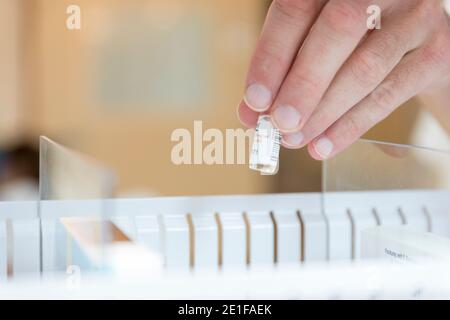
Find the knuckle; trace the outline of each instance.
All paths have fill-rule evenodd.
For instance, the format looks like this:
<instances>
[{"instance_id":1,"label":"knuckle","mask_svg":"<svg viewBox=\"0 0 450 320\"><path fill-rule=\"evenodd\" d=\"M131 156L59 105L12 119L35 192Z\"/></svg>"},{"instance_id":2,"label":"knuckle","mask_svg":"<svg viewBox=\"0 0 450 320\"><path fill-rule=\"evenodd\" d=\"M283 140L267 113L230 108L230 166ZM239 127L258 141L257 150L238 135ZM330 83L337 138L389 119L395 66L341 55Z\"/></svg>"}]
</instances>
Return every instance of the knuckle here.
<instances>
[{"instance_id":1,"label":"knuckle","mask_svg":"<svg viewBox=\"0 0 450 320\"><path fill-rule=\"evenodd\" d=\"M430 14L433 14L442 11L442 7L440 1L434 0L418 0L418 2L416 8L416 12L421 16L425 17L430 18Z\"/></svg>"},{"instance_id":2,"label":"knuckle","mask_svg":"<svg viewBox=\"0 0 450 320\"><path fill-rule=\"evenodd\" d=\"M378 85L384 78L387 72L392 68L395 61L392 57L403 55L404 50L408 46L400 31L384 33L383 36L375 39L373 45L363 50L357 50L353 58L354 62L351 68L351 72L358 82L363 88L372 88Z\"/></svg>"},{"instance_id":3,"label":"knuckle","mask_svg":"<svg viewBox=\"0 0 450 320\"><path fill-rule=\"evenodd\" d=\"M355 60L351 68L352 73L356 80L362 87L367 88L372 88L379 84L385 72L386 64L386 57L381 53L377 51L373 50L365 50L355 54Z\"/></svg>"},{"instance_id":4,"label":"knuckle","mask_svg":"<svg viewBox=\"0 0 450 320\"><path fill-rule=\"evenodd\" d=\"M400 27L398 30L393 31L384 33L383 35L376 44L380 52L384 52L389 51L395 53L399 51L405 51L407 46L407 38L410 36L408 32L404 33Z\"/></svg>"},{"instance_id":5,"label":"knuckle","mask_svg":"<svg viewBox=\"0 0 450 320\"><path fill-rule=\"evenodd\" d=\"M422 58L423 62L432 66L437 67L442 67L446 66L450 64L450 57L448 53L450 50L450 37L448 33L438 35L432 43L427 45L423 47Z\"/></svg>"},{"instance_id":6,"label":"knuckle","mask_svg":"<svg viewBox=\"0 0 450 320\"><path fill-rule=\"evenodd\" d=\"M283 44L276 41L269 41L271 42L262 43L255 52L253 60L254 64L258 66L268 72L273 72L274 68L276 69L281 67L289 63L288 56L283 54L286 49Z\"/></svg>"},{"instance_id":7,"label":"knuckle","mask_svg":"<svg viewBox=\"0 0 450 320\"><path fill-rule=\"evenodd\" d=\"M431 65L439 65L441 60L442 60L442 56L439 49L436 46L432 45L428 45L423 48L422 55L422 59L424 63Z\"/></svg>"},{"instance_id":8,"label":"knuckle","mask_svg":"<svg viewBox=\"0 0 450 320\"><path fill-rule=\"evenodd\" d=\"M373 107L377 108L379 112L375 112L380 114L384 114L395 106L396 97L394 85L394 81L388 80L381 84L372 92L370 96L373 103Z\"/></svg>"},{"instance_id":9,"label":"knuckle","mask_svg":"<svg viewBox=\"0 0 450 320\"><path fill-rule=\"evenodd\" d=\"M330 1L328 5L323 12L323 17L325 25L339 34L348 34L352 35L355 31L357 25L361 23L365 22L365 15L366 9L361 2L349 0L343 1Z\"/></svg>"},{"instance_id":10,"label":"knuckle","mask_svg":"<svg viewBox=\"0 0 450 320\"><path fill-rule=\"evenodd\" d=\"M358 137L362 134L363 130L361 121L358 120L353 114L349 113L346 119L345 130L345 135L349 138L353 138Z\"/></svg>"},{"instance_id":11,"label":"knuckle","mask_svg":"<svg viewBox=\"0 0 450 320\"><path fill-rule=\"evenodd\" d=\"M417 0L410 4L409 11L410 16L416 23L420 23L423 25L433 25L437 20L437 15L443 16L442 12L443 12L442 8L441 1L437 0Z\"/></svg>"},{"instance_id":12,"label":"knuckle","mask_svg":"<svg viewBox=\"0 0 450 320\"><path fill-rule=\"evenodd\" d=\"M274 14L282 20L286 20L292 22L301 22L302 18L308 16L315 15L317 9L317 5L319 1L315 0L275 0L271 9Z\"/></svg>"},{"instance_id":13,"label":"knuckle","mask_svg":"<svg viewBox=\"0 0 450 320\"><path fill-rule=\"evenodd\" d=\"M319 91L320 87L320 83L312 77L304 74L300 72L293 72L290 74L290 78L289 80L291 84L294 88L302 88L302 91L305 92L309 93L310 95L315 96Z\"/></svg>"}]
</instances>

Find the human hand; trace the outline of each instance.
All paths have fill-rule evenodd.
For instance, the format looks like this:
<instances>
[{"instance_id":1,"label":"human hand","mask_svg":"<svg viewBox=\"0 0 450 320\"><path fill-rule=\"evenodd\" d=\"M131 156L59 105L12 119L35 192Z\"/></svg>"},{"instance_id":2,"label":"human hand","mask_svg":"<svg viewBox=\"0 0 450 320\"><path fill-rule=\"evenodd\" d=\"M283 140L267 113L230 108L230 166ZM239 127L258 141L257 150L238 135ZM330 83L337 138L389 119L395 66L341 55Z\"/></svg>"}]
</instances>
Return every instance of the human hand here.
<instances>
[{"instance_id":1,"label":"human hand","mask_svg":"<svg viewBox=\"0 0 450 320\"><path fill-rule=\"evenodd\" d=\"M350 145L372 127L386 117L400 105L424 90L450 84L450 25L440 0L275 0L270 9L248 73L246 94L238 109L239 118L244 125L254 127L260 113L271 113L273 122L283 133L282 145L288 148L297 149L307 145L310 155L319 161L334 156ZM377 5L381 10L381 30L369 30L367 22L369 16L367 10L370 5Z\"/></svg>"}]
</instances>

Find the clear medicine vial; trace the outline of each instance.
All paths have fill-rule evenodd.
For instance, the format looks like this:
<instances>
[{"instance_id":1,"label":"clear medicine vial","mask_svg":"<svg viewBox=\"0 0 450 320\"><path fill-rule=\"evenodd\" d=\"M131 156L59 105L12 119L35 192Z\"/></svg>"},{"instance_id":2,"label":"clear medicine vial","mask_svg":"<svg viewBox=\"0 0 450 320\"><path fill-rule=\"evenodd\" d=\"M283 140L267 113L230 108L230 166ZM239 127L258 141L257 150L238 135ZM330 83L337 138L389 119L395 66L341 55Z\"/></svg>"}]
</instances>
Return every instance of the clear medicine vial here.
<instances>
[{"instance_id":1,"label":"clear medicine vial","mask_svg":"<svg viewBox=\"0 0 450 320\"><path fill-rule=\"evenodd\" d=\"M269 115L261 115L258 120L255 132L249 164L250 169L258 171L263 175L274 175L278 172L279 164L279 157L281 138L281 134L279 130L273 126Z\"/></svg>"}]
</instances>

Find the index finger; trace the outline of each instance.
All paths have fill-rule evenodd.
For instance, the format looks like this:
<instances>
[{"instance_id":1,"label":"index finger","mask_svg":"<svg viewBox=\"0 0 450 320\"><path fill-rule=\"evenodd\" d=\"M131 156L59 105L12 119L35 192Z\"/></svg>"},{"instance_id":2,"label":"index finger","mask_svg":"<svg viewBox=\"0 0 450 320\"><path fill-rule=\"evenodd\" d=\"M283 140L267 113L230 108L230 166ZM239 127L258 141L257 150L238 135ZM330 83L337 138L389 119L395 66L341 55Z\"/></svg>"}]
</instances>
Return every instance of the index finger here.
<instances>
[{"instance_id":1,"label":"index finger","mask_svg":"<svg viewBox=\"0 0 450 320\"><path fill-rule=\"evenodd\" d=\"M248 107L257 112L264 112L270 107L293 61L310 28L326 0L274 0L269 10L258 44L251 62L247 78L246 85L247 86L244 100Z\"/></svg>"}]
</instances>

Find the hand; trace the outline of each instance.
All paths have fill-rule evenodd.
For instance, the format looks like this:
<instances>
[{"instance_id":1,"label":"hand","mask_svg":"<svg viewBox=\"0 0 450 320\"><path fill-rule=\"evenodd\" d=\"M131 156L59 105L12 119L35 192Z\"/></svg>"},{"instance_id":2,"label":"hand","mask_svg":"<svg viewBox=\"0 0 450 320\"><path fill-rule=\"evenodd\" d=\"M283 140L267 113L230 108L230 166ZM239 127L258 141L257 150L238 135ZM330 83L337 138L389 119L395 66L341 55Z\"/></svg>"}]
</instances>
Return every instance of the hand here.
<instances>
[{"instance_id":1,"label":"hand","mask_svg":"<svg viewBox=\"0 0 450 320\"><path fill-rule=\"evenodd\" d=\"M450 26L440 0L274 0L270 9L248 73L245 97L239 106L238 113L242 123L253 128L260 113L271 113L273 122L283 133L282 146L294 149L307 146L311 156L319 161L336 155L354 142L372 127L386 117L400 105L424 90L450 84ZM381 30L368 30L367 21L369 16L367 12L369 5L378 5L381 10Z\"/></svg>"}]
</instances>

